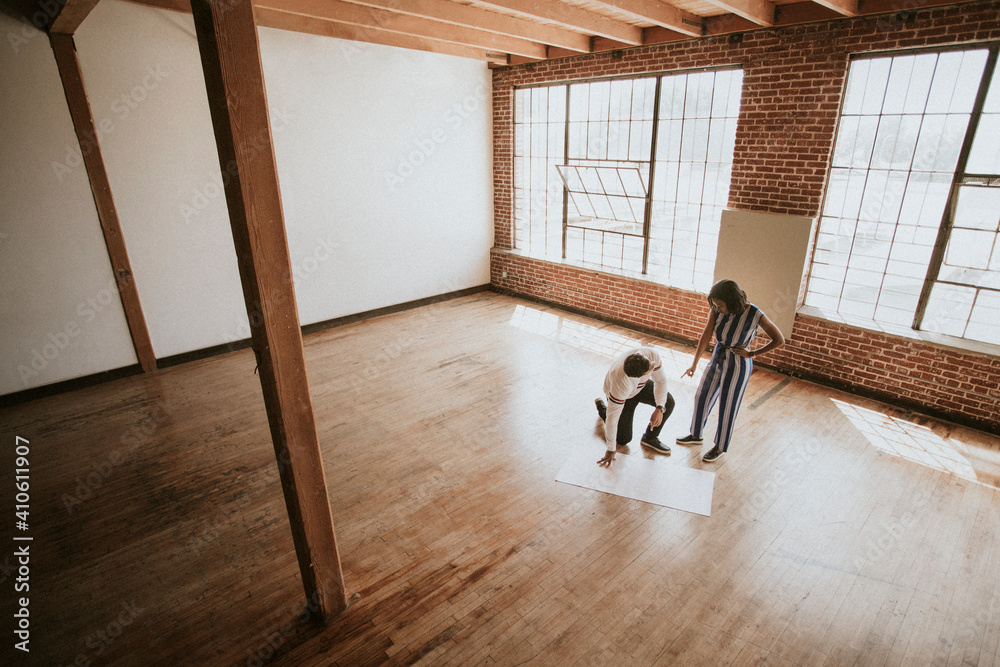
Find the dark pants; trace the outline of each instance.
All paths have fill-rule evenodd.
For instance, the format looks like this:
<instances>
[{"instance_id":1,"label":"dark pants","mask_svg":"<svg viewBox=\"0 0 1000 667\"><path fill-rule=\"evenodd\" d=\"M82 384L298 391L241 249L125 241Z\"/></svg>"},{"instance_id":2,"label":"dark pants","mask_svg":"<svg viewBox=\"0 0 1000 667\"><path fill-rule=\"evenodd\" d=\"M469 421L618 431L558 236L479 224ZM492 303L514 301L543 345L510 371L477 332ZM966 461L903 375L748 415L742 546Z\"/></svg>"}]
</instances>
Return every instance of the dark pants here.
<instances>
[{"instance_id":1,"label":"dark pants","mask_svg":"<svg viewBox=\"0 0 1000 667\"><path fill-rule=\"evenodd\" d=\"M616 439L618 445L626 445L633 439L633 420L636 407L639 403L656 406L653 387L654 383L650 379L638 394L624 402L622 411L619 421ZM647 427L646 432L653 436L657 437L674 408L675 401L672 395L668 393L663 416L660 425L651 429Z\"/></svg>"}]
</instances>

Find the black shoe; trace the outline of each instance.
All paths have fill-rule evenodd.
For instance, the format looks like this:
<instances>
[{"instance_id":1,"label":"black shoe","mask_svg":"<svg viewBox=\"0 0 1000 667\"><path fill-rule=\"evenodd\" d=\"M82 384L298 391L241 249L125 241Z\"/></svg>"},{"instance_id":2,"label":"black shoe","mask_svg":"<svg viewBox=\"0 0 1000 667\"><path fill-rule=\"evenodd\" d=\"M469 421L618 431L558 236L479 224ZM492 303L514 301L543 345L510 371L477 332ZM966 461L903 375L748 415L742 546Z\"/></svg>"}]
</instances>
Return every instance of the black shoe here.
<instances>
[{"instance_id":1,"label":"black shoe","mask_svg":"<svg viewBox=\"0 0 1000 667\"><path fill-rule=\"evenodd\" d=\"M642 445L655 451L669 456L671 452L670 447L664 444L655 436L648 433L643 435L641 442Z\"/></svg>"},{"instance_id":2,"label":"black shoe","mask_svg":"<svg viewBox=\"0 0 1000 667\"><path fill-rule=\"evenodd\" d=\"M712 462L720 458L724 452L715 447L705 454L702 459L705 462Z\"/></svg>"},{"instance_id":3,"label":"black shoe","mask_svg":"<svg viewBox=\"0 0 1000 667\"><path fill-rule=\"evenodd\" d=\"M606 420L606 405L602 399L598 398L599 399L595 399L595 403L599 416L602 421Z\"/></svg>"},{"instance_id":4,"label":"black shoe","mask_svg":"<svg viewBox=\"0 0 1000 667\"><path fill-rule=\"evenodd\" d=\"M703 443L703 439L690 435L684 436L686 437L676 439L676 443L680 445L698 445Z\"/></svg>"}]
</instances>

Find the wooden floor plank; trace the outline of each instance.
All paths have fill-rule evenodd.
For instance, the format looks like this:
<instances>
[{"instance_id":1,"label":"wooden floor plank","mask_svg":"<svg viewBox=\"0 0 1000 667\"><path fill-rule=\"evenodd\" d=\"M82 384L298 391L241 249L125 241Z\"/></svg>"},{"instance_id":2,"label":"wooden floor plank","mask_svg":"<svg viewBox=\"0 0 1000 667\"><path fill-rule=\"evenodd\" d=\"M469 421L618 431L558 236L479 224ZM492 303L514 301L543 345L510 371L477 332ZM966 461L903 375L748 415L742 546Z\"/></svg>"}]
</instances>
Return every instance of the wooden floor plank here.
<instances>
[{"instance_id":1,"label":"wooden floor plank","mask_svg":"<svg viewBox=\"0 0 1000 667\"><path fill-rule=\"evenodd\" d=\"M41 664L99 664L325 665L626 664L836 665L995 664L1000 657L1000 542L999 439L758 368L750 384L732 449L715 464L701 462L702 447L673 446L669 459L632 443L620 455L715 472L712 516L706 517L554 482L568 457L599 458L604 448L594 405L615 347L641 341L661 349L678 407L663 429L666 442L687 433L696 379L679 378L690 362L692 348L509 297L483 293L314 333L304 339L319 436L351 606L325 627L311 619L300 581L251 350L245 350L2 409L3 433L30 438L32 455L32 586L33 652ZM95 655L97 637L112 627L116 636ZM8 466L0 468L0 484L12 485Z\"/></svg>"}]
</instances>

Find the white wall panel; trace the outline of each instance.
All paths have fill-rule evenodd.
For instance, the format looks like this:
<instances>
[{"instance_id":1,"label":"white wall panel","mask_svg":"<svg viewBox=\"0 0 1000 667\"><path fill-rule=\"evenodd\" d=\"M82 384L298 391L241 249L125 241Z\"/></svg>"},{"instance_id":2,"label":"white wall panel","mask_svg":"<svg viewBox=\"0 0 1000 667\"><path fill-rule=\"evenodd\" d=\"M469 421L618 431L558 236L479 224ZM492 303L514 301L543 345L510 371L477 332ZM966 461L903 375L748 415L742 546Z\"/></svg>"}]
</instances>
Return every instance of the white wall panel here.
<instances>
[{"instance_id":1,"label":"white wall panel","mask_svg":"<svg viewBox=\"0 0 1000 667\"><path fill-rule=\"evenodd\" d=\"M87 175L48 38L42 33L0 12L0 35L6 36L0 46L0 262L0 395L134 364L136 359L115 283Z\"/></svg>"},{"instance_id":2,"label":"white wall panel","mask_svg":"<svg viewBox=\"0 0 1000 667\"><path fill-rule=\"evenodd\" d=\"M155 355L159 358L247 338L249 331L236 260L192 16L111 0L99 2L76 34L77 49L95 122L108 128L99 138Z\"/></svg>"},{"instance_id":3,"label":"white wall panel","mask_svg":"<svg viewBox=\"0 0 1000 667\"><path fill-rule=\"evenodd\" d=\"M302 322L309 323L488 283L492 225L491 77L485 63L447 56L261 28L261 48L284 208Z\"/></svg>"},{"instance_id":4,"label":"white wall panel","mask_svg":"<svg viewBox=\"0 0 1000 667\"><path fill-rule=\"evenodd\" d=\"M490 72L483 62L268 29L259 31L276 157L301 321L308 324L488 283L492 225ZM191 16L112 0L103 0L75 34L79 58L129 256L156 356L160 358L233 342L249 335L193 22ZM2 370L0 394L136 363L117 294L109 300L110 268L83 166L52 170L78 147L47 38L36 31L13 53L4 53L0 77L0 124L5 161L0 236L3 285L0 292ZM16 371L74 320L80 325L69 346L23 382ZM87 301L110 301L90 321ZM3 17L6 35L23 29L15 20Z\"/></svg>"}]
</instances>

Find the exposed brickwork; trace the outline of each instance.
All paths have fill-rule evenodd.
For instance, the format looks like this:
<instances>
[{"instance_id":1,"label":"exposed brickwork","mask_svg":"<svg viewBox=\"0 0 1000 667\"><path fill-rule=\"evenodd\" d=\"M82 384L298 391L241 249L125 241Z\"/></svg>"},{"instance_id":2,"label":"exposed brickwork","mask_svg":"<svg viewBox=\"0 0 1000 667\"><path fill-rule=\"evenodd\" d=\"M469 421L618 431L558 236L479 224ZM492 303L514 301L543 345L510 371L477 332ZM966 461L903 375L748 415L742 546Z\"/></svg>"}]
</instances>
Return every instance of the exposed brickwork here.
<instances>
[{"instance_id":1,"label":"exposed brickwork","mask_svg":"<svg viewBox=\"0 0 1000 667\"><path fill-rule=\"evenodd\" d=\"M514 97L513 88L509 86L503 89L494 88L493 99L493 132L494 154L509 156L505 160L494 159L493 173L494 191L494 212L495 220L505 220L506 224L495 224L494 243L497 247L513 248L513 193L514 187L512 158L514 146L513 109Z\"/></svg>"},{"instance_id":2,"label":"exposed brickwork","mask_svg":"<svg viewBox=\"0 0 1000 667\"><path fill-rule=\"evenodd\" d=\"M626 278L598 271L589 271L497 250L491 263L491 284L500 289L572 308L588 314L623 322L682 340L696 339L700 336L708 310L705 296L653 283Z\"/></svg>"},{"instance_id":3,"label":"exposed brickwork","mask_svg":"<svg viewBox=\"0 0 1000 667\"><path fill-rule=\"evenodd\" d=\"M492 260L492 284L499 289L528 296L689 341L699 337L707 311L704 296L647 282L501 252L513 247L512 214L513 86L701 67L741 65L744 70L744 93L736 140L729 208L816 217L820 208L850 54L1000 39L1000 0L986 2L916 11L915 20L899 25L892 14L748 32L735 45L723 36L624 50L620 59L601 53L494 70L494 121L495 251ZM1000 433L1000 359L874 332L799 315L786 346L760 360L771 367L907 405Z\"/></svg>"}]
</instances>

